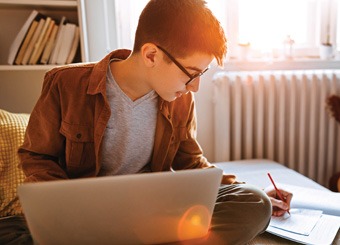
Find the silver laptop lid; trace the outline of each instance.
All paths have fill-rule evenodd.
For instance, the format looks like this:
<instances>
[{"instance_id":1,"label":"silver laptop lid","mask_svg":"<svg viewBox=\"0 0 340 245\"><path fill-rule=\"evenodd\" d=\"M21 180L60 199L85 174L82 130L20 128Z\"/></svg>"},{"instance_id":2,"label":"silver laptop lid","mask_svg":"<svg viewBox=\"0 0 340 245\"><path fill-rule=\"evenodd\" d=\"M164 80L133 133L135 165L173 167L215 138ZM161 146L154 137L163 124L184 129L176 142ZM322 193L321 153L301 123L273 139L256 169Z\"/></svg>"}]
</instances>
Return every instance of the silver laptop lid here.
<instances>
[{"instance_id":1,"label":"silver laptop lid","mask_svg":"<svg viewBox=\"0 0 340 245\"><path fill-rule=\"evenodd\" d=\"M23 184L18 189L18 194L31 232L34 240L37 244L145 244L171 242L202 237L207 234L209 228L215 202L222 175L222 170L213 168L201 170L186 170L175 172L164 172L117 176L70 180L65 180Z\"/></svg>"}]
</instances>

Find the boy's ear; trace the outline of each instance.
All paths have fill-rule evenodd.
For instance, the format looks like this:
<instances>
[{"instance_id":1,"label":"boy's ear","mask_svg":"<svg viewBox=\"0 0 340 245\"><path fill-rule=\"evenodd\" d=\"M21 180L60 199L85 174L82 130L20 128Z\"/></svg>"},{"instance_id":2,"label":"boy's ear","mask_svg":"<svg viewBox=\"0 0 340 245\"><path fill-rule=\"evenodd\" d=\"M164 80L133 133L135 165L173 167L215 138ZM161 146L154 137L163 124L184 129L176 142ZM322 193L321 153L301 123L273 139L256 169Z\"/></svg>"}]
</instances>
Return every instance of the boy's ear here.
<instances>
[{"instance_id":1,"label":"boy's ear","mask_svg":"<svg viewBox=\"0 0 340 245\"><path fill-rule=\"evenodd\" d=\"M151 43L145 43L141 48L141 52L144 63L148 66L146 67L154 67L158 59L157 60L157 55L159 55L159 51L156 45L155 45Z\"/></svg>"}]
</instances>

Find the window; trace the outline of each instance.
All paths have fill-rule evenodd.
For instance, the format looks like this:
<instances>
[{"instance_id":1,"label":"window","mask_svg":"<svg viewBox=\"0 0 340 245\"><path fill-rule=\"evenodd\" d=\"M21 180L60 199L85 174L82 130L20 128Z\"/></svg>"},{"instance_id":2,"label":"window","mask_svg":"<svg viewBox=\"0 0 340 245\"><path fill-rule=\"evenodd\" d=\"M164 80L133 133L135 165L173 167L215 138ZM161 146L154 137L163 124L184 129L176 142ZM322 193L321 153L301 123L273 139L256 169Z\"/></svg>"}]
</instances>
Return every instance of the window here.
<instances>
[{"instance_id":1,"label":"window","mask_svg":"<svg viewBox=\"0 0 340 245\"><path fill-rule=\"evenodd\" d=\"M303 59L309 58L318 59L320 47L322 43L331 43L334 48L334 55L338 54L340 60L340 15L340 0L217 0L206 0L209 7L217 17L225 30L228 41L228 57L232 59L238 59L243 57L254 59L262 59L266 58L275 59L284 59L288 58ZM118 25L118 46L123 47L132 48L133 44L134 34L138 21L138 17L148 0L116 0L116 8L119 16Z\"/></svg>"},{"instance_id":2,"label":"window","mask_svg":"<svg viewBox=\"0 0 340 245\"><path fill-rule=\"evenodd\" d=\"M219 2L212 0L208 0L209 5L225 28L230 52L228 55L232 58L239 58L246 49L250 57L255 58L277 58L277 59L293 57L297 59L302 58L319 58L319 51L321 43L329 42L340 51L340 18L337 18L337 13L340 13L340 0L224 0L224 13L214 11L219 8Z\"/></svg>"}]
</instances>

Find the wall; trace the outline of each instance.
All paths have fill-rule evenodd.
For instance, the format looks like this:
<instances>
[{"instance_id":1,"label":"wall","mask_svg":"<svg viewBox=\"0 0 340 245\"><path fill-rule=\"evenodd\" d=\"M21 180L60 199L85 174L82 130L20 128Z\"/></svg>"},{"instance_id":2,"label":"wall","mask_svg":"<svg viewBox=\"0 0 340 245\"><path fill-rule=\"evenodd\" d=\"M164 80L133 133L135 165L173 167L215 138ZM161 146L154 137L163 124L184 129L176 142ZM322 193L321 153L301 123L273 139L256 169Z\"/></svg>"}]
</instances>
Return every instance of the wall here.
<instances>
[{"instance_id":1,"label":"wall","mask_svg":"<svg viewBox=\"0 0 340 245\"><path fill-rule=\"evenodd\" d=\"M205 156L210 162L214 162L214 121L213 112L214 108L213 103L213 77L214 73L221 69L213 65L208 72L201 78L200 86L200 90L195 94L196 104L198 132L197 133L198 142L199 142L203 150Z\"/></svg>"},{"instance_id":2,"label":"wall","mask_svg":"<svg viewBox=\"0 0 340 245\"><path fill-rule=\"evenodd\" d=\"M32 110L40 94L42 86L45 70L28 71L22 70L11 70L9 71L0 71L0 109L8 110L9 111L19 113L30 113Z\"/></svg>"}]
</instances>

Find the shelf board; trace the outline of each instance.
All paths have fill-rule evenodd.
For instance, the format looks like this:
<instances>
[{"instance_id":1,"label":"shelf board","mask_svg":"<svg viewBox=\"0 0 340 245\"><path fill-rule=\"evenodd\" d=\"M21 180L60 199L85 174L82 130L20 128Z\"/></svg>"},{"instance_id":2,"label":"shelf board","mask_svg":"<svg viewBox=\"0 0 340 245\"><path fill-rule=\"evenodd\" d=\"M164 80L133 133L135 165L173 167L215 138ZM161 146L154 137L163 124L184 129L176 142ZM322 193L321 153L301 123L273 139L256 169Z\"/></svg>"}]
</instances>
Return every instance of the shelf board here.
<instances>
[{"instance_id":1,"label":"shelf board","mask_svg":"<svg viewBox=\"0 0 340 245\"><path fill-rule=\"evenodd\" d=\"M0 65L0 71L46 71L51 69L57 66L58 65Z\"/></svg>"},{"instance_id":2,"label":"shelf board","mask_svg":"<svg viewBox=\"0 0 340 245\"><path fill-rule=\"evenodd\" d=\"M59 7L57 6L64 7L76 7L77 5L77 1L75 0L29 0L31 1L23 0L0 0L0 5L9 5L13 6L15 5L34 6L48 6Z\"/></svg>"}]
</instances>

